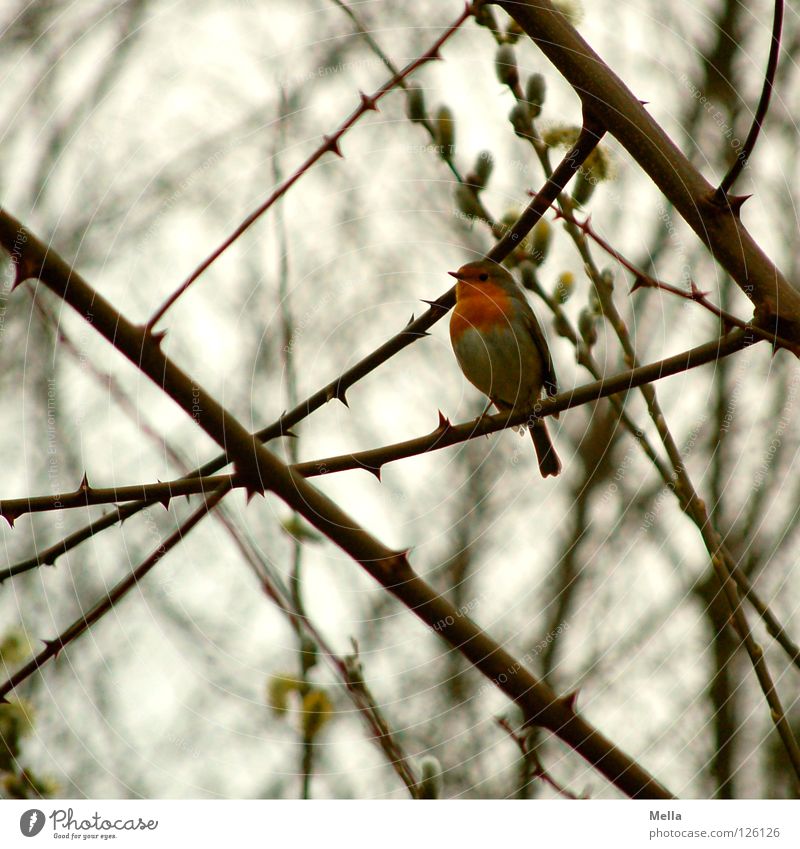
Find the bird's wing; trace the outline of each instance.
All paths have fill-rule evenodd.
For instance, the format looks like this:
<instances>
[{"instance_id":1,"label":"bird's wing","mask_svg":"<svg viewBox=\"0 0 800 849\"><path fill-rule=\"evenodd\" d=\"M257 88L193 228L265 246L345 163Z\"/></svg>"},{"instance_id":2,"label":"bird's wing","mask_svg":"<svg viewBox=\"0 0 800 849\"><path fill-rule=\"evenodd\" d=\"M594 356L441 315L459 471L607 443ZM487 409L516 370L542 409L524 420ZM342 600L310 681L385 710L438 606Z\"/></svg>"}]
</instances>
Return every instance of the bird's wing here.
<instances>
[{"instance_id":1,"label":"bird's wing","mask_svg":"<svg viewBox=\"0 0 800 849\"><path fill-rule=\"evenodd\" d=\"M558 392L557 379L547 340L537 318L526 299L524 313L526 326L541 355L543 366L543 383L547 396L555 396Z\"/></svg>"}]
</instances>

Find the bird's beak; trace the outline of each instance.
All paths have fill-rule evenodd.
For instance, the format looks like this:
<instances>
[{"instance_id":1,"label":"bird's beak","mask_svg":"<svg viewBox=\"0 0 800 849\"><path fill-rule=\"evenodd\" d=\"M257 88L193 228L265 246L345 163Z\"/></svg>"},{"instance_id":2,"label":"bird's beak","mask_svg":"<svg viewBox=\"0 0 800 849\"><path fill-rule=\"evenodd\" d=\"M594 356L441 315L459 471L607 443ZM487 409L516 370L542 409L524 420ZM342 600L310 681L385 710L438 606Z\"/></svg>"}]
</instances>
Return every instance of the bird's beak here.
<instances>
[{"instance_id":1,"label":"bird's beak","mask_svg":"<svg viewBox=\"0 0 800 849\"><path fill-rule=\"evenodd\" d=\"M459 272L455 271L448 271L447 273L458 280L464 279L459 275Z\"/></svg>"}]
</instances>

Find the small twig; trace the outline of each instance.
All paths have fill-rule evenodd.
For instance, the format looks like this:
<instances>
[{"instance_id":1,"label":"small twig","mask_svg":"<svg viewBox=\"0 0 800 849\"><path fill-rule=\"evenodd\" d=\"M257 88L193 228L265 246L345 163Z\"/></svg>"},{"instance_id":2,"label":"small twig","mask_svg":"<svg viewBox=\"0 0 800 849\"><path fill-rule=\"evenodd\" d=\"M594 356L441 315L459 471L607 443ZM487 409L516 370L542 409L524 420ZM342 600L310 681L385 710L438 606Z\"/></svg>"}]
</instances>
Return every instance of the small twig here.
<instances>
[{"instance_id":1,"label":"small twig","mask_svg":"<svg viewBox=\"0 0 800 849\"><path fill-rule=\"evenodd\" d=\"M714 198L717 203L725 203L728 192L746 165L753 151L769 107L779 58L784 10L784 0L775 0L773 23L769 56L759 103L747 137L734 162L717 189Z\"/></svg>"},{"instance_id":2,"label":"small twig","mask_svg":"<svg viewBox=\"0 0 800 849\"><path fill-rule=\"evenodd\" d=\"M288 467L293 472L308 478L344 471L362 469L378 475L383 466L389 463L438 450L506 429L513 429L526 422L529 412L518 412L482 416L460 425L453 425L442 418L438 427L428 435L372 449L294 464ZM735 330L722 339L712 341L674 356L597 380L541 401L536 411L537 418L543 418L680 373L730 355L752 343L744 331ZM85 482L75 492L0 501L0 515L11 521L25 513L46 511L116 502L129 498L163 503L176 496L206 493L222 486L231 488L249 485L247 475L235 474L218 476L183 478L168 482L102 489L94 489ZM0 581L27 569L12 568L0 572Z\"/></svg>"},{"instance_id":3,"label":"small twig","mask_svg":"<svg viewBox=\"0 0 800 849\"><path fill-rule=\"evenodd\" d=\"M527 773L531 779L540 779L550 786L558 795L571 800L576 800L584 798L573 793L553 779L544 767L535 750L530 747L527 735L520 734L512 727L510 722L505 717L496 717L497 724L505 731L518 747L526 765Z\"/></svg>"},{"instance_id":4,"label":"small twig","mask_svg":"<svg viewBox=\"0 0 800 849\"><path fill-rule=\"evenodd\" d=\"M21 683L41 668L43 664L55 657L68 645L73 642L114 607L121 599L143 579L145 575L201 521L230 490L222 486L216 492L209 494L203 504L187 519L149 556L124 579L116 584L107 595L54 639L45 641L45 648L23 667L0 686L0 702L6 701L6 696Z\"/></svg>"},{"instance_id":5,"label":"small twig","mask_svg":"<svg viewBox=\"0 0 800 849\"><path fill-rule=\"evenodd\" d=\"M0 208L0 244L8 248L15 271L15 286L33 276L68 304L100 334L182 408L225 452L238 469L250 478L251 493L271 491L349 556L375 581L459 652L487 679L521 707L529 723L549 728L627 795L648 798L672 798L672 794L636 762L576 713L572 699L562 699L476 624L460 613L412 569L407 550L395 550L367 531L330 498L288 468L258 442L233 413L187 375L160 349L159 340L125 318L65 260L12 216ZM737 344L748 345L747 335L735 330L720 346L730 345L732 335L741 334Z\"/></svg>"},{"instance_id":6,"label":"small twig","mask_svg":"<svg viewBox=\"0 0 800 849\"><path fill-rule=\"evenodd\" d=\"M702 291L695 285L694 281L690 281L690 292L655 278L638 268L597 233L591 225L591 215L582 222L563 209L553 207L556 218L561 219L576 227L597 244L609 255L633 275L634 283L630 291L632 295L638 288L653 288L662 290L698 304L720 319L727 328L734 327L747 328L760 337L773 343L774 347L785 347L791 350L797 350L797 345L732 314L725 311L707 299L708 293Z\"/></svg>"},{"instance_id":7,"label":"small twig","mask_svg":"<svg viewBox=\"0 0 800 849\"><path fill-rule=\"evenodd\" d=\"M472 7L468 4L464 10L427 51L409 63L382 85L371 95L361 94L360 103L332 134L323 136L323 141L292 174L276 187L267 199L245 218L239 226L216 248L162 304L146 323L145 330L149 332L190 286L214 262L312 167L324 155L329 152L342 156L339 146L341 138L368 111L376 110L378 102L402 80L423 64L439 58L439 51L442 46L472 14Z\"/></svg>"},{"instance_id":8,"label":"small twig","mask_svg":"<svg viewBox=\"0 0 800 849\"><path fill-rule=\"evenodd\" d=\"M414 318L400 331L322 388L280 416L278 420L254 434L259 441L264 442L290 434L291 428L334 398L344 401L349 388L408 346L427 335L427 331L443 317L454 304L455 287L451 287L434 301L428 302L430 306L419 318ZM163 498L143 500L119 509L95 520L4 573L0 573L0 580L43 564L53 563L57 557L111 526L135 515ZM10 216L0 211L0 228L7 237L5 244L19 270L18 279L37 274L37 264L29 260L18 237L20 233L24 236L24 228ZM564 184L592 150L586 148L592 139L588 136L567 153L560 167ZM498 263L512 251L515 243L522 240L529 230L523 230L519 221L504 235L505 248L499 249L496 244L491 257ZM230 462L225 454L220 454L186 474L185 480L214 474ZM539 218L531 219L559 185L552 179L543 187L541 200L534 199L526 211L531 228ZM100 502L115 501L120 499L112 498Z\"/></svg>"}]
</instances>

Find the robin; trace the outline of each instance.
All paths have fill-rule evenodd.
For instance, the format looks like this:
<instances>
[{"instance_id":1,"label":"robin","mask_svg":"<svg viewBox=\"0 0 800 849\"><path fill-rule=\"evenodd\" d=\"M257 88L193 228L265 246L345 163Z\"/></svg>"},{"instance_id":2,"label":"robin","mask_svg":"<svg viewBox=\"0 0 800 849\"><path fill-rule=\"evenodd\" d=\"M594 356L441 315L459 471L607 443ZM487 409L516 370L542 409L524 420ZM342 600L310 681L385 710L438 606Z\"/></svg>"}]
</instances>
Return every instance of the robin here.
<instances>
[{"instance_id":1,"label":"robin","mask_svg":"<svg viewBox=\"0 0 800 849\"><path fill-rule=\"evenodd\" d=\"M549 397L558 393L553 363L543 331L524 295L509 272L492 261L482 260L463 265L457 272L447 272L456 279L456 303L450 319L450 338L457 360L466 378L490 399L500 411L534 410L543 388ZM540 472L543 477L558 475L562 468L544 422L532 417L527 424L536 450Z\"/></svg>"}]
</instances>

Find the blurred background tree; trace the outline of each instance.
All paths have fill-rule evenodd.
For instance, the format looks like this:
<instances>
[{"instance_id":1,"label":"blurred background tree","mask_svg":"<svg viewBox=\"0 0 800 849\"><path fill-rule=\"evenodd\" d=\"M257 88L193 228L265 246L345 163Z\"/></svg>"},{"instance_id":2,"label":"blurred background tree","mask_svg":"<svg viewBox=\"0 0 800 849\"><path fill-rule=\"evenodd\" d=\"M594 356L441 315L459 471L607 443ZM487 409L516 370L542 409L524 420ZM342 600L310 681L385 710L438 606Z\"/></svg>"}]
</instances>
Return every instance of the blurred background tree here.
<instances>
[{"instance_id":1,"label":"blurred background tree","mask_svg":"<svg viewBox=\"0 0 800 849\"><path fill-rule=\"evenodd\" d=\"M791 354L761 345L654 385L659 411L638 391L566 412L550 426L566 469L558 480L540 480L530 443L508 432L384 467L380 478L357 470L316 482L391 546L410 549L415 569L561 693L577 691L580 710L679 796L759 797L792 793L789 769L749 663L732 628L704 542L664 481L671 439L729 551L790 634L798 632L795 542L798 523L797 365ZM33 726L18 747L19 726L2 737L46 791L69 797L403 797L403 769L427 777L426 793L451 797L617 796L619 792L552 735L508 736L520 719L502 695L283 505L235 494L120 605L15 694L34 709ZM459 4L172 3L122 2L6 4L0 24L4 204L63 254L127 316L141 322L355 106L358 90L372 92L399 67L422 53L460 10ZM544 181L581 124L577 96L504 12L487 8L446 43L442 62L426 64L342 139L343 160L327 156L200 278L168 315L165 350L255 430L273 421L377 346L449 285L445 272L483 254ZM84 473L93 485L116 486L176 477L216 453L212 441L48 292L31 284L11 294L5 285L0 316L3 497L74 490ZM763 82L773 7L718 0L668 10L648 1L563 6L581 31L711 182L717 183L742 147ZM648 288L630 295L631 272L577 228L550 216L509 260L548 332L562 389L681 351L718 335L721 322L697 304ZM442 324L321 410L271 446L292 462L357 451L428 433L441 412L454 423L479 415L484 401L461 377ZM725 310L747 319L752 306L616 141L610 138L575 182L569 209L639 269L687 290L692 280ZM155 546L188 508L177 498L71 550L50 567L19 575L0 589L3 620L33 644L69 624ZM736 192L753 195L741 215L762 248L791 279L797 279L797 16L789 9L770 117ZM5 566L29 557L105 511L96 508L25 516L2 532ZM797 668L754 623L787 710L797 701ZM284 587L292 611L270 603L269 586Z\"/></svg>"}]
</instances>

